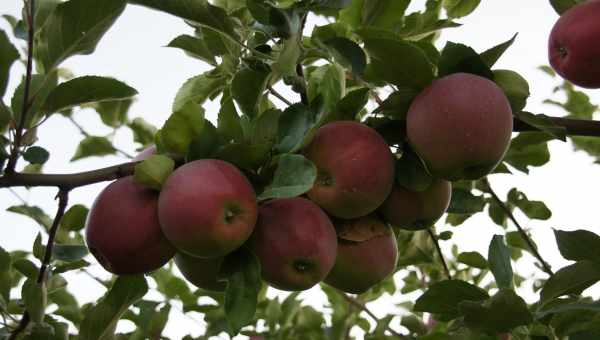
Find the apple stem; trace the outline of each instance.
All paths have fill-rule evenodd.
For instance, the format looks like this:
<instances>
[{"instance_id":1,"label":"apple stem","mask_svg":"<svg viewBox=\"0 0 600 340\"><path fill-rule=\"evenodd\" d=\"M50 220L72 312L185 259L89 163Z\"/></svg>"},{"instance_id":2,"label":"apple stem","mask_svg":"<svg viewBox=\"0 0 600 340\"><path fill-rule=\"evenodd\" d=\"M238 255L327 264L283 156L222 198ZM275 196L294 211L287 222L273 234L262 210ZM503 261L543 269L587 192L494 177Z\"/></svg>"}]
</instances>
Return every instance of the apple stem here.
<instances>
[{"instance_id":1,"label":"apple stem","mask_svg":"<svg viewBox=\"0 0 600 340\"><path fill-rule=\"evenodd\" d=\"M428 228L427 231L435 245L440 259L442 263L444 270L448 280L452 280L452 277L448 266L446 261L439 243L439 241L434 231L430 228Z\"/></svg>"},{"instance_id":2,"label":"apple stem","mask_svg":"<svg viewBox=\"0 0 600 340\"><path fill-rule=\"evenodd\" d=\"M523 240L525 241L530 251L537 259L541 264L543 272L544 271L550 276L555 275L551 268L538 251L537 248L527 233L524 229L515 218L510 209L498 196L492 188L487 178L484 178L482 181L485 187L485 191L491 195L493 199L501 208L516 227Z\"/></svg>"}]
</instances>

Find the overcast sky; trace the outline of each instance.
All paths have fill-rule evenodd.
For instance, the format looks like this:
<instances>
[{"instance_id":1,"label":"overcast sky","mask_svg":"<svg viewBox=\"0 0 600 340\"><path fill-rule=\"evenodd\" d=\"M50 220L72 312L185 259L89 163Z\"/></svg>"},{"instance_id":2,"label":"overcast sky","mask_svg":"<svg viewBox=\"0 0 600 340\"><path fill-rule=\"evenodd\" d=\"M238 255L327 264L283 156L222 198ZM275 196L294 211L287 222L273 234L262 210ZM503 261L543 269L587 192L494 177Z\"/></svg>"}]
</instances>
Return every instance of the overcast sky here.
<instances>
[{"instance_id":1,"label":"overcast sky","mask_svg":"<svg viewBox=\"0 0 600 340\"><path fill-rule=\"evenodd\" d=\"M171 16L136 6L129 6L103 39L93 55L72 57L63 64L77 75L93 75L110 76L125 82L140 92L130 112L131 117L142 117L159 127L169 115L171 104L178 89L185 80L207 70L207 65L186 56L181 51L163 47L178 34L191 33L191 29L180 20ZM549 221L530 221L520 213L516 215L524 226L532 228L533 236L546 260L556 269L568 264L557 251L551 228L567 230L588 229L599 232L598 194L600 190L600 166L593 164L593 159L580 152L574 152L570 144L554 141L550 145L552 157L549 165L531 171L529 176L518 174L513 176L495 175L490 177L490 182L503 197L510 188L515 187L523 192L532 200L543 200L554 213ZM487 0L471 16L458 20L465 26L446 30L438 43L439 48L448 40L467 44L480 52L508 39L515 33L519 33L517 40L495 67L517 71L529 81L532 95L526 108L531 112L559 115L563 112L540 103L552 95L552 89L557 83L535 68L547 63L547 41L549 32L557 17L547 1L515 0L491 1ZM81 135L66 119L56 115L39 130L39 145L51 151L51 157L45 167L47 173L84 171L120 163L126 159L118 157L90 158L69 164ZM21 202L7 190L0 190L0 226L3 230L0 245L7 250L29 249L39 229L35 223L25 217L5 212L6 208ZM483 213L459 227L448 227L438 222L439 230L452 230L455 235L453 239L462 251L478 251L486 256L489 242L493 234L504 232ZM68 274L69 287L85 302L96 300L105 290L87 276ZM56 211L55 189L38 189L29 190L15 189L29 204L41 206L51 216ZM175 311L164 335L177 339L190 332L195 335L200 333L203 325ZM93 111L84 111L74 116L90 133L97 135L109 133ZM70 196L70 204L82 203L88 206L106 183L75 189ZM396 310L393 304L407 298L398 296L369 305L377 315ZM115 143L122 149L135 153L130 132L122 131L115 136ZM0 14L11 14L15 16L20 12L21 0L1 0ZM12 68L12 79L4 101L9 104L12 93L24 71L23 66L19 65ZM307 301L318 306L324 302L322 293L314 289L303 294ZM531 258L526 254L526 261L519 261L519 270L526 274L534 270ZM214 118L218 110L218 101L205 104L208 116ZM108 276L92 258L92 271L102 277ZM311 18L308 28L327 23L320 18ZM414 1L410 9L421 8L425 1ZM589 92L594 102L600 102L598 91ZM535 301L537 297L524 290L528 302ZM281 92L293 99L293 94L281 86ZM589 291L598 297L600 293L597 288ZM9 26L3 21L0 28L8 30ZM198 320L201 316L192 314L191 318ZM444 246L448 255L449 246Z\"/></svg>"}]
</instances>

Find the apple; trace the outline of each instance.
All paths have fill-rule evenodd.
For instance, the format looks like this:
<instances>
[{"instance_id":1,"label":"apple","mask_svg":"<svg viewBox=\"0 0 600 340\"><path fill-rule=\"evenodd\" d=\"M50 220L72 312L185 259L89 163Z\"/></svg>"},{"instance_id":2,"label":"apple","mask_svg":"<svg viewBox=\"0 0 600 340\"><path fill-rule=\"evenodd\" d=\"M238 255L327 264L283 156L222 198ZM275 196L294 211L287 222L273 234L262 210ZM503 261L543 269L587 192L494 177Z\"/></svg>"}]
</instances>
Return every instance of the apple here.
<instances>
[{"instance_id":1,"label":"apple","mask_svg":"<svg viewBox=\"0 0 600 340\"><path fill-rule=\"evenodd\" d=\"M215 291L225 291L227 283L224 279L220 277L221 270L221 266L224 261L225 257L209 258L200 258L191 256L184 253L177 253L174 258L174 262L186 280L198 287L206 290Z\"/></svg>"},{"instance_id":2,"label":"apple","mask_svg":"<svg viewBox=\"0 0 600 340\"><path fill-rule=\"evenodd\" d=\"M419 94L412 103L407 114L407 137L413 148L425 163L428 170L433 176L452 181L462 179L478 179L490 173L501 161L509 147L513 124L513 118L511 108L506 96L500 88L490 80L476 75L464 73L456 73L436 80Z\"/></svg>"},{"instance_id":3,"label":"apple","mask_svg":"<svg viewBox=\"0 0 600 340\"><path fill-rule=\"evenodd\" d=\"M322 209L312 202L304 198L295 198L275 199L263 204L259 208L259 215L256 227L249 241L249 246L261 263L263 279L272 286L281 290L294 291L306 290L323 280L334 265L336 255L337 239L335 230L329 218Z\"/></svg>"},{"instance_id":4,"label":"apple","mask_svg":"<svg viewBox=\"0 0 600 340\"><path fill-rule=\"evenodd\" d=\"M425 229L433 225L447 210L450 202L452 190L452 186L450 182L439 179L434 179L430 186L423 191L413 191L398 185L396 185L386 200L382 205L379 210L386 220L393 225L403 229L412 230L420 230Z\"/></svg>"},{"instance_id":5,"label":"apple","mask_svg":"<svg viewBox=\"0 0 600 340\"><path fill-rule=\"evenodd\" d=\"M573 7L564 13L555 24L550 34L549 41L548 54L551 65L558 74L575 84L585 88L600 88L600 43L600 26L597 21L600 16L600 1L587 1Z\"/></svg>"},{"instance_id":6,"label":"apple","mask_svg":"<svg viewBox=\"0 0 600 340\"><path fill-rule=\"evenodd\" d=\"M351 219L369 214L382 204L392 189L394 173L394 164L393 157L388 146L383 138L373 129L361 123L348 121L340 121L327 124L317 130L313 140L307 147L304 152L307 158L313 162L317 168L318 175L313 187L307 194L309 198L335 217Z\"/></svg>"},{"instance_id":7,"label":"apple","mask_svg":"<svg viewBox=\"0 0 600 340\"><path fill-rule=\"evenodd\" d=\"M345 292L356 294L363 293L395 272L398 254L397 243L393 230L373 214L352 220L336 220L335 225L338 235L338 242L337 255L334 267L329 273L324 282Z\"/></svg>"},{"instance_id":8,"label":"apple","mask_svg":"<svg viewBox=\"0 0 600 340\"><path fill-rule=\"evenodd\" d=\"M101 192L94 202L89 212L86 223L85 236L87 245L91 253L106 270L112 273L120 275L145 273L158 269L168 262L175 254L175 249L163 234L159 223L158 212L158 193L135 183L132 176L127 176L111 183Z\"/></svg>"},{"instance_id":9,"label":"apple","mask_svg":"<svg viewBox=\"0 0 600 340\"><path fill-rule=\"evenodd\" d=\"M254 228L257 217L257 200L252 186L243 174L233 165L225 161L213 159L203 159L190 162L176 169L165 182L160 194L158 204L158 214L161 226L165 235L178 250L192 256L208 258L224 256L241 246L250 236Z\"/></svg>"}]
</instances>

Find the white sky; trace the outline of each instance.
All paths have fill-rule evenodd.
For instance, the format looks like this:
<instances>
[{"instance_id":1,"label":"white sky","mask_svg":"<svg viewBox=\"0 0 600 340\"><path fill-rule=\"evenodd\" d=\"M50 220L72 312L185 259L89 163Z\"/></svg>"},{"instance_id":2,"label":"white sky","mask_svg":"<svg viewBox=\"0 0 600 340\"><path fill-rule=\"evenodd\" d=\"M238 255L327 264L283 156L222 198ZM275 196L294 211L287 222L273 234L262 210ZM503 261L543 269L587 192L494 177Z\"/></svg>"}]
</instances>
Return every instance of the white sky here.
<instances>
[{"instance_id":1,"label":"white sky","mask_svg":"<svg viewBox=\"0 0 600 340\"><path fill-rule=\"evenodd\" d=\"M141 117L160 127L169 115L172 101L178 89L185 80L207 70L207 65L188 57L178 50L162 47L179 34L191 33L191 29L180 20L165 14L134 6L128 6L125 12L103 39L93 55L72 57L63 64L77 75L98 75L114 77L129 84L140 92L130 112L131 117ZM495 175L490 177L490 181L502 198L512 186L522 191L532 200L543 200L554 213L550 221L529 221L523 214L516 214L522 225L530 228L544 258L556 269L568 264L558 253L551 228L567 230L588 229L599 233L600 217L597 198L600 191L600 168L584 153L574 152L570 144L554 141L550 145L552 157L548 166L530 171L530 175ZM465 43L480 52L508 39L515 33L519 33L517 40L497 64L496 68L510 69L518 72L528 80L532 94L527 107L530 112L560 115L560 110L540 103L550 97L556 83L535 68L547 62L547 41L549 32L557 17L547 1L499 0L486 0L471 16L458 20L465 26L444 31L438 46L442 46L446 40ZM39 132L39 145L51 151L51 157L44 168L47 173L83 171L120 163L126 159L118 157L90 158L69 164L81 135L66 119L56 115ZM8 250L29 249L40 228L30 219L4 211L10 206L21 203L7 190L0 190L0 246ZM445 227L438 223L440 230L452 230L461 251L478 251L486 256L489 242L493 234L503 232L485 214L481 214L459 227ZM76 293L82 302L96 300L105 290L85 275L67 274L70 290ZM164 335L177 339L189 333L199 335L203 324L173 311ZM56 211L55 189L34 189L30 190L14 189L31 204L40 206L52 217ZM91 134L102 135L110 132L93 111L85 111L74 116ZM70 205L81 203L89 206L97 194L107 184L97 184L75 190L70 194ZM381 316L387 311L397 311L393 304L407 299L397 296L368 305L374 313ZM0 13L17 16L21 8L21 0L1 0ZM131 135L125 129L115 136L115 144L134 154ZM12 79L4 101L9 104L12 93L24 71L22 64L12 68ZM321 305L325 296L314 288L302 295L310 304ZM518 263L521 273L529 274L534 270L530 256L525 255L526 260ZM209 117L214 117L218 111L218 102L210 102L205 105ZM91 258L93 273L106 277L102 268ZM597 91L588 92L594 102L600 102L600 96ZM522 291L528 301L535 301L537 297L528 291ZM309 20L309 26L324 25L325 20ZM287 98L296 98L284 87L278 88ZM410 9L421 8L425 0L416 0ZM599 289L593 289L588 292L600 298ZM6 22L0 22L0 28L10 30ZM201 316L192 314L192 318L199 320ZM444 248L449 255L449 248L446 244Z\"/></svg>"}]
</instances>

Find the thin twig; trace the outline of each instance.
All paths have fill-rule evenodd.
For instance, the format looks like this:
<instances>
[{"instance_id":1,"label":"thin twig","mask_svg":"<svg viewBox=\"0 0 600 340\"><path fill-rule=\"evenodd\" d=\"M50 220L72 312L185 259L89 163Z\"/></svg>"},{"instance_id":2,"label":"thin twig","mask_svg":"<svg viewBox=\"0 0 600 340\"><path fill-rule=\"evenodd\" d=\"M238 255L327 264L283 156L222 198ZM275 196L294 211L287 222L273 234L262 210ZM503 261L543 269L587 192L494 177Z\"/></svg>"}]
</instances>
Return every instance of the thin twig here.
<instances>
[{"instance_id":1,"label":"thin twig","mask_svg":"<svg viewBox=\"0 0 600 340\"><path fill-rule=\"evenodd\" d=\"M75 119L70 116L69 115L68 119L80 132L84 137L89 137L91 136ZM135 157L132 155L120 149L113 146L114 150L125 157L131 159Z\"/></svg>"},{"instance_id":2,"label":"thin twig","mask_svg":"<svg viewBox=\"0 0 600 340\"><path fill-rule=\"evenodd\" d=\"M516 227L522 238L526 243L531 252L537 259L541 264L544 271L550 276L555 275L551 268L543 258L539 252L538 252L537 248L527 233L524 229L519 223L514 216L512 212L508 206L501 200L492 188L487 178L482 181L485 185L488 193L491 195L494 200L501 208Z\"/></svg>"},{"instance_id":3,"label":"thin twig","mask_svg":"<svg viewBox=\"0 0 600 340\"><path fill-rule=\"evenodd\" d=\"M28 41L27 58L26 73L23 96L23 100L20 118L16 130L11 152L5 171L5 173L13 173L15 170L19 154L25 125L26 121L26 117L30 107L29 97L31 82L33 66L34 35L35 31L34 20L35 0L29 0L29 7L27 12L28 30Z\"/></svg>"},{"instance_id":4,"label":"thin twig","mask_svg":"<svg viewBox=\"0 0 600 340\"><path fill-rule=\"evenodd\" d=\"M10 188L9 187L9 191L20 201L21 201L22 204L27 205L27 201L20 196L14 189Z\"/></svg>"},{"instance_id":5,"label":"thin twig","mask_svg":"<svg viewBox=\"0 0 600 340\"><path fill-rule=\"evenodd\" d=\"M435 245L440 258L443 265L444 270L448 280L451 280L452 278L449 268L443 254L440 246L439 241L434 231L430 228L428 228L427 231Z\"/></svg>"},{"instance_id":6,"label":"thin twig","mask_svg":"<svg viewBox=\"0 0 600 340\"><path fill-rule=\"evenodd\" d=\"M37 282L39 284L43 283L47 277L46 273L51 261L55 238L60 225L60 222L66 210L68 203L69 190L60 189L57 196L59 200L58 209L49 232L49 237L45 249L45 251L41 266L38 273ZM17 339L20 333L26 329L30 321L30 317L29 312L25 311L18 325L10 335L9 340Z\"/></svg>"},{"instance_id":7,"label":"thin twig","mask_svg":"<svg viewBox=\"0 0 600 340\"><path fill-rule=\"evenodd\" d=\"M338 293L350 304L354 306L368 314L376 323L380 322L379 318L374 314L361 302L353 298L342 291L341 290L337 290ZM387 331L388 331L400 339L409 339L409 337L405 336L391 328L388 324L385 327Z\"/></svg>"},{"instance_id":8,"label":"thin twig","mask_svg":"<svg viewBox=\"0 0 600 340\"><path fill-rule=\"evenodd\" d=\"M289 106L293 105L291 102L284 97L271 86L268 86L267 88L270 93L284 103Z\"/></svg>"},{"instance_id":9,"label":"thin twig","mask_svg":"<svg viewBox=\"0 0 600 340\"><path fill-rule=\"evenodd\" d=\"M66 190L105 181L112 180L127 176L132 175L135 167L140 162L131 162L85 172L66 174L38 174L18 173L6 174L0 178L0 188L7 187L29 186L56 187Z\"/></svg>"}]
</instances>

